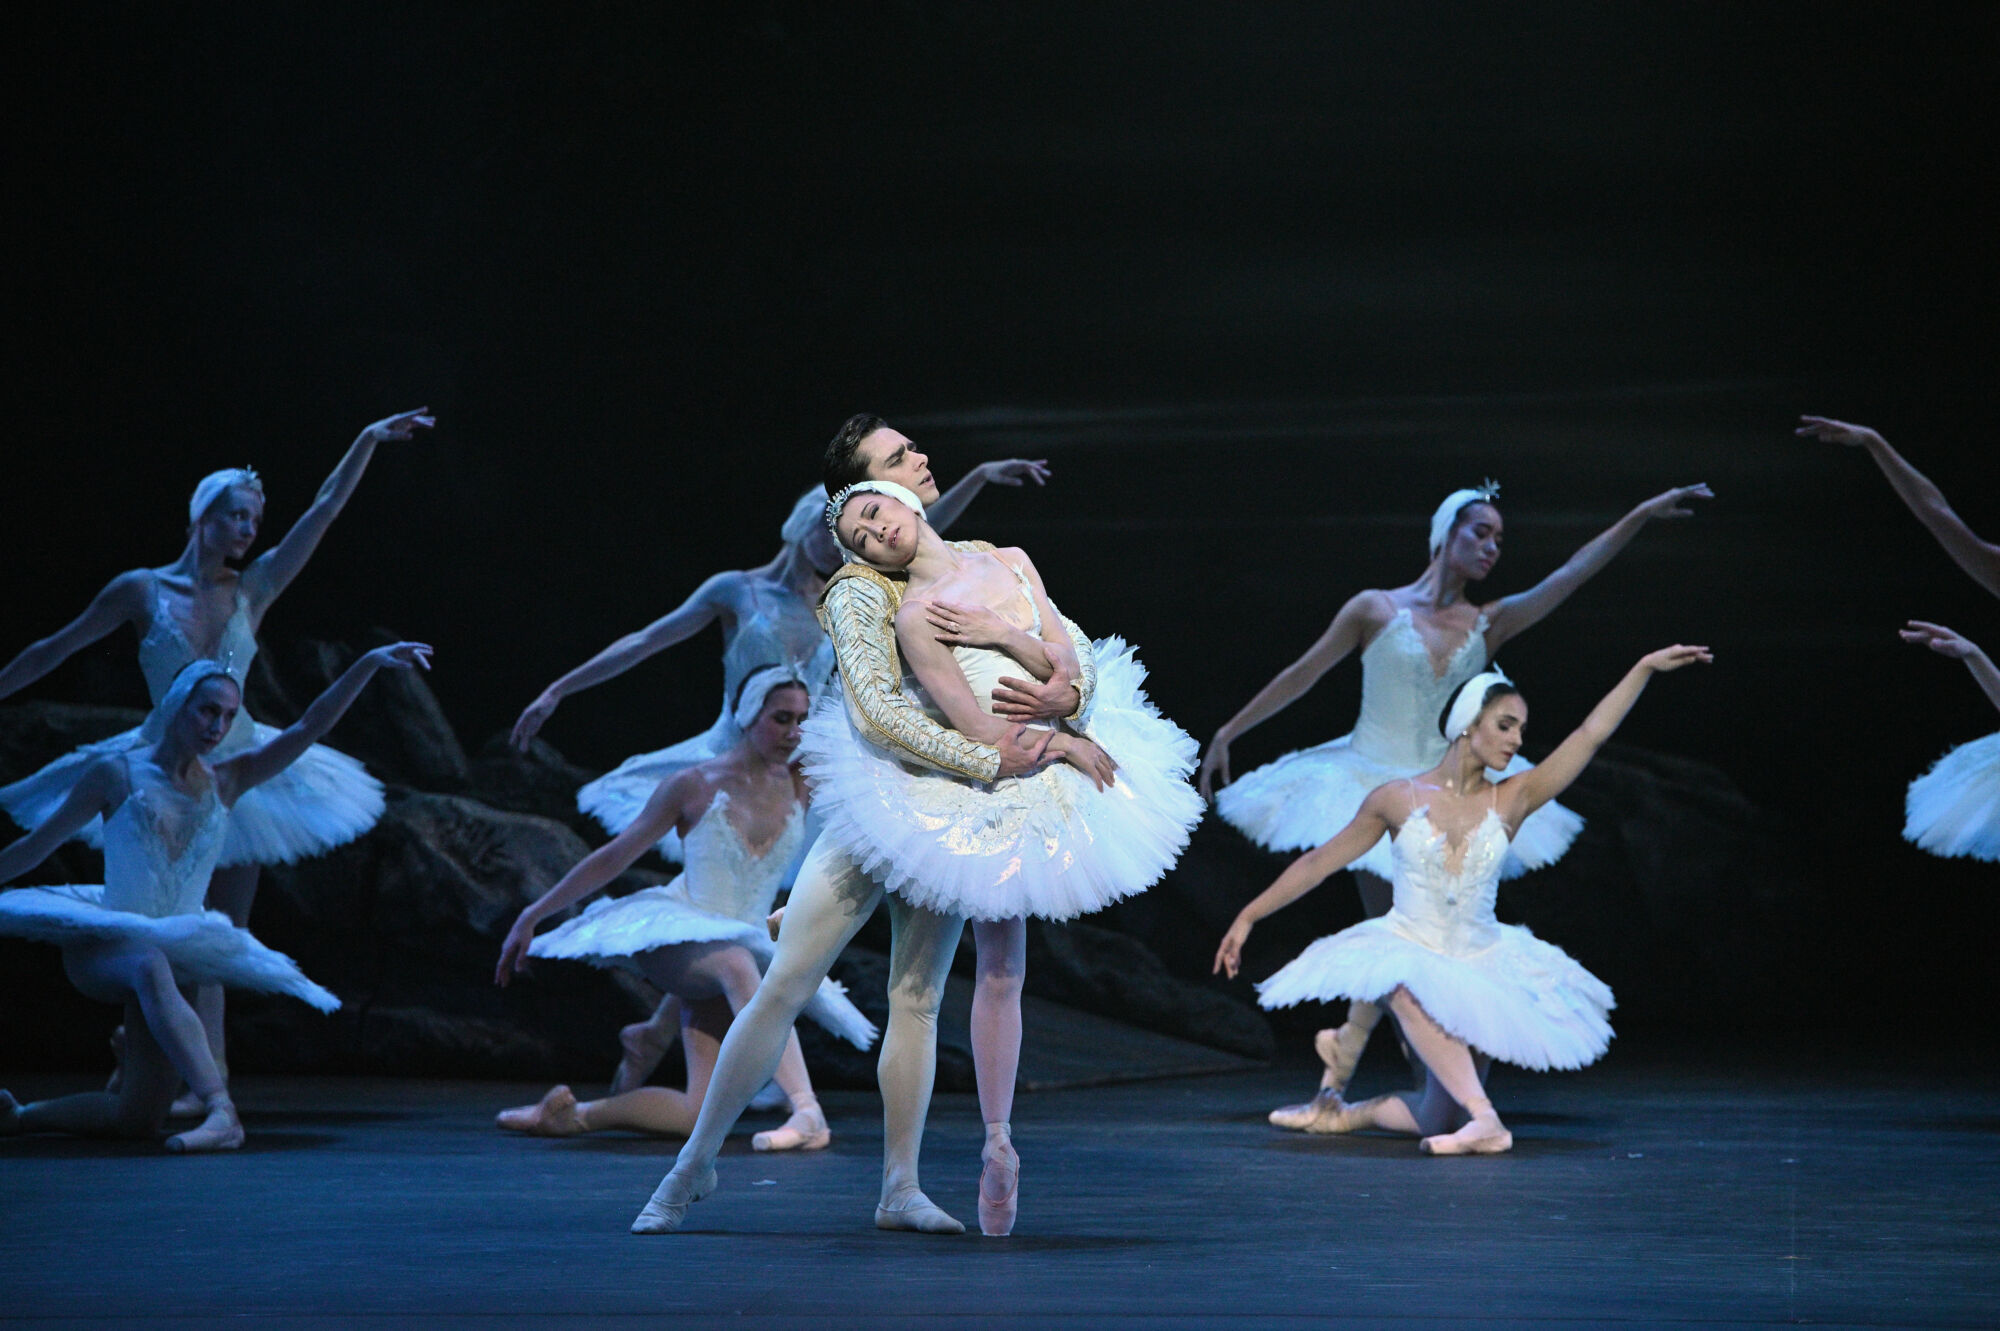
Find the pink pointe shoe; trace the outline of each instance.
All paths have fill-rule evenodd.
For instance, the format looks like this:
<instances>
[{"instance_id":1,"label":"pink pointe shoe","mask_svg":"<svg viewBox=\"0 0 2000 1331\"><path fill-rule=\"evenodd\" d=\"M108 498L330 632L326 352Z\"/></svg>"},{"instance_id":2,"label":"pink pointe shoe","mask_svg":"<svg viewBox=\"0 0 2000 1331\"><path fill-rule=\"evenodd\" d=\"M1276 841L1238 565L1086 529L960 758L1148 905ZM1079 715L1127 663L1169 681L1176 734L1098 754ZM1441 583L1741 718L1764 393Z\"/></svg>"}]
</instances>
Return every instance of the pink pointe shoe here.
<instances>
[{"instance_id":1,"label":"pink pointe shoe","mask_svg":"<svg viewBox=\"0 0 2000 1331\"><path fill-rule=\"evenodd\" d=\"M796 1107L790 1118L778 1128L757 1133L752 1136L752 1150L760 1152L793 1151L813 1151L825 1149L831 1142L830 1128L818 1103L814 1101L801 1107Z\"/></svg>"},{"instance_id":2,"label":"pink pointe shoe","mask_svg":"<svg viewBox=\"0 0 2000 1331\"><path fill-rule=\"evenodd\" d=\"M1019 1159L1011 1143L1011 1135L1002 1124L1000 1130L992 1135L982 1153L983 1164L978 1193L978 1218L982 1235L992 1237L1009 1236L1016 1220L1018 1205Z\"/></svg>"},{"instance_id":3,"label":"pink pointe shoe","mask_svg":"<svg viewBox=\"0 0 2000 1331\"><path fill-rule=\"evenodd\" d=\"M1474 1106L1467 1106L1472 1118L1456 1132L1423 1138L1418 1145L1421 1153L1436 1156L1487 1155L1510 1152L1513 1142L1511 1132L1504 1127L1489 1100Z\"/></svg>"}]
</instances>

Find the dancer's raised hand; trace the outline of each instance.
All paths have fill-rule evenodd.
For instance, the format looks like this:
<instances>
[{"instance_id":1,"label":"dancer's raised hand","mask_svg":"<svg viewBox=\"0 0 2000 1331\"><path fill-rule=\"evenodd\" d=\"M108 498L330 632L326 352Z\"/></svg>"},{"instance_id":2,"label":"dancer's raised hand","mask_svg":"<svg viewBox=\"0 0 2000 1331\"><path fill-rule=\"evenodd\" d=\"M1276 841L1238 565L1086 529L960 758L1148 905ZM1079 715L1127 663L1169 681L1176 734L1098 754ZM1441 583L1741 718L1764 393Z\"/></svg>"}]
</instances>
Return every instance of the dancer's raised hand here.
<instances>
[{"instance_id":1,"label":"dancer's raised hand","mask_svg":"<svg viewBox=\"0 0 2000 1331\"><path fill-rule=\"evenodd\" d=\"M1686 501L1693 499L1712 499L1714 495L1707 483L1698 483L1667 490L1640 505L1638 510L1648 520L1685 518L1693 515L1694 511Z\"/></svg>"},{"instance_id":2,"label":"dancer's raised hand","mask_svg":"<svg viewBox=\"0 0 2000 1331\"><path fill-rule=\"evenodd\" d=\"M390 669L405 670L414 669L429 670L434 649L427 644L412 642L399 642L372 649L363 659L371 661L377 669Z\"/></svg>"},{"instance_id":3,"label":"dancer's raised hand","mask_svg":"<svg viewBox=\"0 0 2000 1331\"><path fill-rule=\"evenodd\" d=\"M1955 631L1932 622L1912 620L1898 633L1903 641L1927 648L1950 659L1967 660L1980 650L1976 645Z\"/></svg>"},{"instance_id":4,"label":"dancer's raised hand","mask_svg":"<svg viewBox=\"0 0 2000 1331\"><path fill-rule=\"evenodd\" d=\"M1639 665L1646 667L1655 673L1667 673L1695 663L1712 663L1713 657L1711 649L1705 646L1674 645L1648 654L1640 659Z\"/></svg>"},{"instance_id":5,"label":"dancer's raised hand","mask_svg":"<svg viewBox=\"0 0 2000 1331\"><path fill-rule=\"evenodd\" d=\"M521 713L512 730L510 740L515 748L525 752L541 729L557 709L561 699L546 689Z\"/></svg>"},{"instance_id":6,"label":"dancer's raised hand","mask_svg":"<svg viewBox=\"0 0 2000 1331\"><path fill-rule=\"evenodd\" d=\"M1237 978L1240 969L1242 952L1252 929L1251 923L1239 915L1225 933L1218 947L1211 973L1221 973L1232 979Z\"/></svg>"},{"instance_id":7,"label":"dancer's raised hand","mask_svg":"<svg viewBox=\"0 0 2000 1331\"><path fill-rule=\"evenodd\" d=\"M1230 763L1230 742L1219 733L1212 741L1202 761L1198 775L1197 788L1204 801L1213 801L1217 776L1221 785L1226 786L1232 782Z\"/></svg>"},{"instance_id":8,"label":"dancer's raised hand","mask_svg":"<svg viewBox=\"0 0 2000 1331\"><path fill-rule=\"evenodd\" d=\"M975 469L987 483L1015 486L1020 486L1028 480L1039 486L1044 485L1050 473L1047 460L1007 459L984 463Z\"/></svg>"},{"instance_id":9,"label":"dancer's raised hand","mask_svg":"<svg viewBox=\"0 0 2000 1331\"><path fill-rule=\"evenodd\" d=\"M362 430L362 437L374 443L411 440L418 429L428 430L435 425L435 418L429 414L429 407L421 407L416 409L399 413L373 423Z\"/></svg>"},{"instance_id":10,"label":"dancer's raised hand","mask_svg":"<svg viewBox=\"0 0 2000 1331\"><path fill-rule=\"evenodd\" d=\"M1868 427L1810 415L1802 415L1794 436L1854 447L1863 447L1883 444L1884 440L1879 433Z\"/></svg>"}]
</instances>

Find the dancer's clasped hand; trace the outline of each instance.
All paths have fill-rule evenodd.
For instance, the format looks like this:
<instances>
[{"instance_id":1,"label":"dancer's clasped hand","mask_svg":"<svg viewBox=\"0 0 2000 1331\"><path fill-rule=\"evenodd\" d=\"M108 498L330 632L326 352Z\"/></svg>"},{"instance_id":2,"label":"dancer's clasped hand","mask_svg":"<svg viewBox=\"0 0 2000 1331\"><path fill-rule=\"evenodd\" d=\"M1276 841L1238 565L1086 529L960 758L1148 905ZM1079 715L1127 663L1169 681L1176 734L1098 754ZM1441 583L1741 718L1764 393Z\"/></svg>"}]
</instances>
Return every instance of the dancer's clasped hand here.
<instances>
[{"instance_id":1,"label":"dancer's clasped hand","mask_svg":"<svg viewBox=\"0 0 2000 1331\"><path fill-rule=\"evenodd\" d=\"M1022 635L1023 631L1009 623L994 611L985 607L957 602L934 601L925 604L925 614L939 641L952 646L981 647L1004 649Z\"/></svg>"},{"instance_id":2,"label":"dancer's clasped hand","mask_svg":"<svg viewBox=\"0 0 2000 1331\"><path fill-rule=\"evenodd\" d=\"M1065 719L1077 710L1080 700L1073 679L1058 670L1045 682L1006 676L999 677L992 694L994 714L1008 720L1021 721L1053 721Z\"/></svg>"}]
</instances>

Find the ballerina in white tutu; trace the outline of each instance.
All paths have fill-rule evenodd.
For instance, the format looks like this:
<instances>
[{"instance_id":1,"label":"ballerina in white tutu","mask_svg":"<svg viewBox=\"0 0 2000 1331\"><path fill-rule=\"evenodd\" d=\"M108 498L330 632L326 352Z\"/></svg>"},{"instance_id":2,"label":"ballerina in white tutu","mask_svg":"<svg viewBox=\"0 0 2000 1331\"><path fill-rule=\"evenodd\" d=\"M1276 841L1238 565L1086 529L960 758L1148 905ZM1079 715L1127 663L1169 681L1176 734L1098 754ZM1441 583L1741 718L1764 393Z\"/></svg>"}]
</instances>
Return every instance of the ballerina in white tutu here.
<instances>
[{"instance_id":1,"label":"ballerina in white tutu","mask_svg":"<svg viewBox=\"0 0 2000 1331\"><path fill-rule=\"evenodd\" d=\"M704 733L657 751L634 755L578 791L578 806L616 836L637 820L662 780L728 750L740 736L730 716L747 673L768 663L786 663L818 698L833 674L834 655L814 612L827 576L842 560L824 523L826 491L817 485L797 500L781 528L782 549L769 563L753 569L724 571L707 578L683 604L645 627L623 637L550 684L520 715L511 734L516 747L527 748L565 698L607 681L715 623L723 633L723 700L716 720ZM650 1019L621 1031L622 1060L611 1082L614 1093L644 1084L682 1026L679 1005L668 997ZM986 485L1044 484L1048 474L1046 461L1014 459L982 463L936 502L942 528L954 519ZM680 833L668 828L656 847L671 862L682 860Z\"/></svg>"},{"instance_id":2,"label":"ballerina in white tutu","mask_svg":"<svg viewBox=\"0 0 2000 1331\"><path fill-rule=\"evenodd\" d=\"M1489 575L1500 557L1504 529L1495 482L1454 492L1435 511L1429 532L1429 564L1417 581L1402 588L1363 591L1345 603L1321 638L1216 732L1202 763L1199 782L1205 798L1218 780L1225 788L1214 795L1218 814L1264 848L1290 852L1320 845L1350 821L1368 793L1386 782L1427 770L1439 761L1445 744L1435 729L1438 712L1466 680L1486 668L1501 646L1537 624L1604 567L1652 520L1687 518L1691 499L1712 497L1706 484L1677 487L1640 504L1528 591L1482 604L1471 599L1471 586ZM1363 672L1361 711L1351 734L1286 755L1230 783L1230 746L1235 739L1304 695L1326 672L1358 649ZM1340 1028L1319 1032L1314 1044L1326 1067L1315 1099L1274 1110L1269 1119L1279 1126L1303 1130L1326 1111L1350 1077L1382 1013L1372 1005L1356 1004ZM1553 802L1525 820L1512 839L1501 874L1510 877L1549 864L1563 855L1583 825L1573 812ZM1391 858L1387 844L1372 847L1351 865L1366 916L1379 916L1391 905ZM1530 767L1526 759L1516 759L1511 773Z\"/></svg>"},{"instance_id":3,"label":"ballerina in white tutu","mask_svg":"<svg viewBox=\"0 0 2000 1331\"><path fill-rule=\"evenodd\" d=\"M237 681L216 663L197 659L175 675L143 728L141 742L92 758L52 817L0 853L0 883L33 869L88 821L103 818L104 885L25 888L0 893L0 933L57 943L63 950L64 969L81 993L125 1008L124 1056L118 1088L21 1105L0 1090L0 1134L47 1131L96 1136L147 1136L160 1129L182 1079L201 1100L203 1123L166 1141L170 1151L195 1152L235 1149L244 1133L198 1016L181 987L229 985L290 994L326 1012L339 1007L337 999L220 912L203 909L204 891L226 843L229 811L247 794L282 774L333 726L377 669L428 667L429 647L404 642L367 653L307 708L299 721L271 738L214 761L240 712Z\"/></svg>"},{"instance_id":4,"label":"ballerina in white tutu","mask_svg":"<svg viewBox=\"0 0 2000 1331\"><path fill-rule=\"evenodd\" d=\"M1426 1070L1422 1093L1395 1093L1350 1106L1336 1094L1309 1130L1331 1134L1373 1128L1421 1136L1421 1149L1430 1154L1490 1154L1509 1150L1513 1141L1483 1091L1484 1060L1497 1059L1531 1069L1580 1068L1602 1055L1610 1039L1611 990L1563 952L1521 927L1497 923L1493 904L1509 840L1526 819L1572 783L1625 717L1653 675L1713 659L1705 646L1674 646L1645 655L1541 765L1494 782L1488 771L1505 771L1520 747L1528 710L1519 690L1497 673L1476 676L1462 687L1440 728L1449 741L1443 760L1428 772L1386 784L1369 794L1350 823L1326 843L1302 856L1239 913L1219 945L1214 969L1235 978L1251 928L1389 838L1394 900L1389 912L1316 942L1257 987L1267 1009L1340 998L1389 1006Z\"/></svg>"},{"instance_id":5,"label":"ballerina in white tutu","mask_svg":"<svg viewBox=\"0 0 2000 1331\"><path fill-rule=\"evenodd\" d=\"M845 711L822 703L808 725L804 754L826 830L810 851L785 914L777 955L756 997L731 1030L695 1132L633 1226L636 1233L667 1233L679 1228L689 1205L715 1187L714 1158L727 1129L777 1052L775 1037L886 892L893 932L889 1023L879 1068L885 1111L885 1164L876 1224L885 1229L958 1234L964 1227L922 1193L916 1169L935 1067L935 1022L945 977L966 913L1013 929L1030 910L1063 918L1144 888L1171 864L1201 808L1185 782L1194 757L1191 741L1157 715L1138 688L1142 675L1121 644L1107 643L1077 661L1077 631L1056 613L1026 556L975 544L948 545L923 523L924 498L897 482L844 483L827 509L853 560L829 587L821 613L839 655ZM989 1119L979 1200L983 1232L1006 1233L1013 1223L1018 1163L1007 1121L994 1118L988 1095L1010 1095L1018 1049L1019 954L1010 952L1015 1024L1007 1059L1004 1087L980 1064L981 1101ZM873 416L851 418L828 451L828 485L881 467L925 485L928 471L911 442ZM998 714L1016 709L1046 719L1088 713L1069 729L1029 728ZM1092 736L1121 749L1117 768ZM975 1058L983 1037L975 998Z\"/></svg>"},{"instance_id":6,"label":"ballerina in white tutu","mask_svg":"<svg viewBox=\"0 0 2000 1331\"><path fill-rule=\"evenodd\" d=\"M1966 856L1991 861L2000 860L2000 733L1955 746L1909 786L1906 798L1904 837L1926 851L1944 857ZM1981 538L1961 519L1935 484L1911 465L1874 429L1816 416L1802 416L1796 435L1864 449L1886 475L1897 494L1938 541L1953 561L1987 591L2000 597L2000 545ZM1902 633L1904 639L1966 662L1985 688L1991 666L1980 667L1985 654L1954 632L1914 619Z\"/></svg>"},{"instance_id":7,"label":"ballerina in white tutu","mask_svg":"<svg viewBox=\"0 0 2000 1331\"><path fill-rule=\"evenodd\" d=\"M772 665L749 674L732 719L737 738L728 750L661 782L637 821L583 860L519 916L504 943L494 980L502 986L528 967L528 957L570 959L631 968L678 1001L687 1066L686 1091L646 1085L580 1104L566 1086L555 1087L537 1105L502 1112L498 1126L545 1135L567 1135L616 1128L685 1136L693 1127L732 1015L747 1005L774 950L765 925L782 878L802 844L808 792L792 761L808 706L807 690L788 665ZM756 1150L822 1149L832 1137L813 1090L795 1032L788 1034L775 1076L793 1108L787 1124L752 1138ZM538 923L600 890L633 862L670 826L681 830L688 868L672 883L592 904L585 912L537 938ZM874 1042L875 1028L829 979L804 1007L807 1015L862 1049Z\"/></svg>"},{"instance_id":8,"label":"ballerina in white tutu","mask_svg":"<svg viewBox=\"0 0 2000 1331\"><path fill-rule=\"evenodd\" d=\"M154 704L182 668L198 658L219 661L240 686L257 651L256 631L271 606L299 574L354 491L379 444L407 439L434 423L423 407L380 420L363 429L307 509L278 544L239 571L229 565L244 558L257 537L264 514L263 483L252 469L225 469L203 478L189 503L189 539L179 558L167 566L129 570L112 579L74 622L30 646L0 670L0 700L45 676L75 653L128 624L137 635L139 664ZM375 824L383 809L382 786L353 758L316 744L274 780L251 790L232 808L207 903L247 926L261 865L293 862L355 839ZM54 815L78 780L98 759L139 745L142 732L131 731L82 748L0 791L0 805L24 828L38 828ZM222 759L270 741L280 732L241 711L216 752ZM205 985L196 999L216 1062L226 1070L222 989ZM76 834L96 846L103 824L93 818Z\"/></svg>"}]
</instances>

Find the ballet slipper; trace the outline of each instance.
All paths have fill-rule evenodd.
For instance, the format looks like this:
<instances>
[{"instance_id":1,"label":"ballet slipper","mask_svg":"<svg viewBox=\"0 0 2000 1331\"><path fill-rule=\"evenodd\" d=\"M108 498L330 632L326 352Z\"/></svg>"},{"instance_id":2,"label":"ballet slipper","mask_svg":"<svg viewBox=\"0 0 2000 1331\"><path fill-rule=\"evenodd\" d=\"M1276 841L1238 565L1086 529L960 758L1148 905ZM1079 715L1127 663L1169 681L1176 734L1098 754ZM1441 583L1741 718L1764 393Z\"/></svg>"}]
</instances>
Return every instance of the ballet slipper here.
<instances>
[{"instance_id":1,"label":"ballet slipper","mask_svg":"<svg viewBox=\"0 0 2000 1331\"><path fill-rule=\"evenodd\" d=\"M207 1113L207 1107L202 1098L191 1090L187 1090L174 1099L167 1112L167 1117L176 1118L201 1117Z\"/></svg>"},{"instance_id":2,"label":"ballet slipper","mask_svg":"<svg viewBox=\"0 0 2000 1331\"><path fill-rule=\"evenodd\" d=\"M1349 1083L1371 1033L1348 1021L1338 1028L1322 1030L1315 1035L1314 1048L1325 1066L1321 1085L1321 1091L1342 1092Z\"/></svg>"},{"instance_id":3,"label":"ballet slipper","mask_svg":"<svg viewBox=\"0 0 2000 1331\"><path fill-rule=\"evenodd\" d=\"M677 1036L677 1028L664 1038L657 1037L649 1021L624 1026L619 1034L622 1057L610 1083L609 1094L615 1096L647 1084Z\"/></svg>"},{"instance_id":4,"label":"ballet slipper","mask_svg":"<svg viewBox=\"0 0 2000 1331\"><path fill-rule=\"evenodd\" d=\"M1269 1122L1278 1127L1293 1131L1316 1132L1328 1130L1318 1126L1322 1120L1347 1108L1337 1089L1323 1088L1309 1101L1272 1110L1267 1117Z\"/></svg>"},{"instance_id":5,"label":"ballet slipper","mask_svg":"<svg viewBox=\"0 0 2000 1331\"><path fill-rule=\"evenodd\" d=\"M1490 1102L1482 1102L1478 1107L1468 1106L1472 1116L1470 1121L1455 1132L1423 1138L1418 1146L1422 1153L1437 1156L1500 1154L1510 1150L1513 1143L1511 1132L1504 1127Z\"/></svg>"},{"instance_id":6,"label":"ballet slipper","mask_svg":"<svg viewBox=\"0 0 2000 1331\"><path fill-rule=\"evenodd\" d=\"M21 1118L23 1107L7 1090L0 1090L0 1136L19 1135L22 1131Z\"/></svg>"},{"instance_id":7,"label":"ballet slipper","mask_svg":"<svg viewBox=\"0 0 2000 1331\"><path fill-rule=\"evenodd\" d=\"M555 1137L578 1135L589 1131L580 1118L576 1097L567 1085L554 1086L537 1104L502 1110L496 1116L496 1127L536 1135Z\"/></svg>"},{"instance_id":8,"label":"ballet slipper","mask_svg":"<svg viewBox=\"0 0 2000 1331\"><path fill-rule=\"evenodd\" d=\"M669 1172L631 1225L631 1233L644 1235L668 1234L676 1231L681 1225L690 1206L712 1192L717 1187L717 1176L711 1163L699 1180L689 1183L686 1176L677 1171Z\"/></svg>"},{"instance_id":9,"label":"ballet slipper","mask_svg":"<svg viewBox=\"0 0 2000 1331\"><path fill-rule=\"evenodd\" d=\"M752 1138L753 1151L768 1152L797 1150L810 1151L825 1149L831 1142L830 1128L818 1103L814 1101L797 1108L784 1124L776 1129L755 1133Z\"/></svg>"},{"instance_id":10,"label":"ballet slipper","mask_svg":"<svg viewBox=\"0 0 2000 1331\"><path fill-rule=\"evenodd\" d=\"M989 1125L989 1137L982 1154L983 1163L978 1192L978 1215L982 1236L1003 1237L1010 1234L1016 1219L1018 1203L1019 1157L1012 1145L1010 1127L1005 1124Z\"/></svg>"},{"instance_id":11,"label":"ballet slipper","mask_svg":"<svg viewBox=\"0 0 2000 1331\"><path fill-rule=\"evenodd\" d=\"M245 1139L245 1133L228 1093L220 1093L205 1101L207 1113L201 1124L190 1130L168 1138L164 1145L169 1152L184 1154L209 1153L239 1149Z\"/></svg>"},{"instance_id":12,"label":"ballet slipper","mask_svg":"<svg viewBox=\"0 0 2000 1331\"><path fill-rule=\"evenodd\" d=\"M937 1206L915 1186L909 1186L898 1190L876 1208L875 1226L883 1230L940 1234L963 1234L965 1226Z\"/></svg>"}]
</instances>

